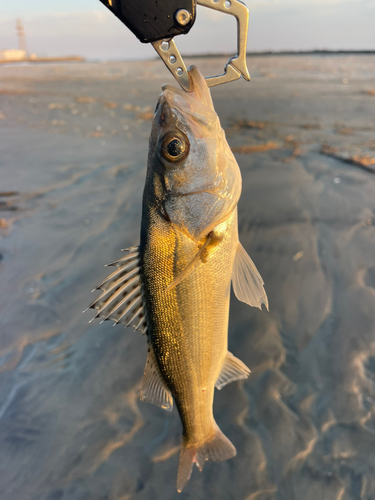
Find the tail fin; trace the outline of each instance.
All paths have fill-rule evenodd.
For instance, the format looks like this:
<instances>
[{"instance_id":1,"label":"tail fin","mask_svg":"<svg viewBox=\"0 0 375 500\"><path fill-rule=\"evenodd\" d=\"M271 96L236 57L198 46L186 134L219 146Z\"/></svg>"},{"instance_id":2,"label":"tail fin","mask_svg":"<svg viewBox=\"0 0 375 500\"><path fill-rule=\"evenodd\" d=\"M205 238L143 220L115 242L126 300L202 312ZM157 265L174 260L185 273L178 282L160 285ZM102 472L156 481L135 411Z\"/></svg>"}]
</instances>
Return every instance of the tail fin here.
<instances>
[{"instance_id":1,"label":"tail fin","mask_svg":"<svg viewBox=\"0 0 375 500\"><path fill-rule=\"evenodd\" d=\"M223 461L233 457L236 455L236 449L231 442L222 432L216 424L216 431L213 437L198 448L191 447L183 445L180 456L177 480L177 491L181 492L189 480L192 472L192 467L195 462L201 472L206 460L217 461Z\"/></svg>"}]
</instances>

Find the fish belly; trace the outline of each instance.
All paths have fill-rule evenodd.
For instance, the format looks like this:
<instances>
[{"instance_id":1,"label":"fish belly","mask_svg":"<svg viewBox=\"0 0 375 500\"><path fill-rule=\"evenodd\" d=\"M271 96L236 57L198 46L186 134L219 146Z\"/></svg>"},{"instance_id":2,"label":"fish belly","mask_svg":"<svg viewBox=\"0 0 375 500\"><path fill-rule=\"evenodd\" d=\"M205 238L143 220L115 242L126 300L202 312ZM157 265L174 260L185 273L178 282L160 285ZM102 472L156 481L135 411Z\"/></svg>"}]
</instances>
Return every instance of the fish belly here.
<instances>
[{"instance_id":1,"label":"fish belly","mask_svg":"<svg viewBox=\"0 0 375 500\"><path fill-rule=\"evenodd\" d=\"M227 353L227 340L231 275L238 241L236 209L227 220L218 226L223 238L205 263L200 262L192 272L185 279L170 290L165 290L192 260L199 250L198 245L176 229L167 221L158 215L150 216L142 228L141 246L142 270L147 311L148 333L160 371L174 398L183 424L185 442L194 447L209 440L216 430L212 409L215 384L218 378Z\"/></svg>"}]
</instances>

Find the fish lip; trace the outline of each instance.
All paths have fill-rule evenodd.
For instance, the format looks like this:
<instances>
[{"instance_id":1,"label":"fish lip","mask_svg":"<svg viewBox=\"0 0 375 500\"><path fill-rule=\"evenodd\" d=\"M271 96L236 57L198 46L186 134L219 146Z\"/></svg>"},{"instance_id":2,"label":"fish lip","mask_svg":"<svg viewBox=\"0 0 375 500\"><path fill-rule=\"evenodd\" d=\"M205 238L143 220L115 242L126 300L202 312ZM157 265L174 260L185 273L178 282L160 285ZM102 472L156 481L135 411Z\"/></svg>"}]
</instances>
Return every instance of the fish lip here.
<instances>
[{"instance_id":1,"label":"fish lip","mask_svg":"<svg viewBox=\"0 0 375 500\"><path fill-rule=\"evenodd\" d=\"M181 89L180 89L169 84L162 84L161 88L162 92L161 96L165 91L171 91L171 92L179 95L184 97L186 96L186 92Z\"/></svg>"},{"instance_id":2,"label":"fish lip","mask_svg":"<svg viewBox=\"0 0 375 500\"><path fill-rule=\"evenodd\" d=\"M185 124L190 128L188 122L191 121L199 124L206 128L209 127L210 122L216 123L218 119L216 112L204 103L193 93L189 93L168 85L164 85L162 94L160 96L160 100L164 102L170 111L177 113ZM181 130L182 132L186 133L186 131ZM194 106L194 110L190 109Z\"/></svg>"}]
</instances>

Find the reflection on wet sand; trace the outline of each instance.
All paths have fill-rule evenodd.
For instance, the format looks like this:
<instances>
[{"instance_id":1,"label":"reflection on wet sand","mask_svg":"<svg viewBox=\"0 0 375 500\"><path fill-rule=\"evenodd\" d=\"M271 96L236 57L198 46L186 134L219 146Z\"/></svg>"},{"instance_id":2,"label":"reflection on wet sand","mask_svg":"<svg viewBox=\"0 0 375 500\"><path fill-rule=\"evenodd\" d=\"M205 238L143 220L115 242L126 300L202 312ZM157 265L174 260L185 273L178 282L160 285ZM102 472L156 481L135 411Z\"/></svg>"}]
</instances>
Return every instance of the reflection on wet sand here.
<instances>
[{"instance_id":1,"label":"reflection on wet sand","mask_svg":"<svg viewBox=\"0 0 375 500\"><path fill-rule=\"evenodd\" d=\"M181 429L178 416L139 401L140 382L146 358L146 341L140 335L109 324L88 325L89 313L81 314L92 299L89 292L108 272L101 266L118 258L122 248L138 244L141 202L151 115L162 83L168 78L159 60L143 63L118 63L0 68L0 424L0 497L9 500L136 500L176 498L175 483ZM264 500L369 500L375 497L375 220L374 131L373 56L251 57L252 83L234 82L230 96L224 86L213 89L214 103L242 171L243 192L239 207L240 238L264 277L270 302L270 314L265 314L232 300L228 348L252 369L250 379L216 393L215 408L218 424L238 448L237 457L223 464L206 463L204 475L194 470L190 484L178 498ZM224 61L205 59L206 72L214 74Z\"/></svg>"},{"instance_id":2,"label":"reflection on wet sand","mask_svg":"<svg viewBox=\"0 0 375 500\"><path fill-rule=\"evenodd\" d=\"M7 370L13 370L17 369L20 370L24 367L19 365L22 358L25 348L57 336L60 334L56 331L49 331L39 335L34 338L31 338L26 335L20 338L16 339L14 343L0 350L0 372Z\"/></svg>"}]
</instances>

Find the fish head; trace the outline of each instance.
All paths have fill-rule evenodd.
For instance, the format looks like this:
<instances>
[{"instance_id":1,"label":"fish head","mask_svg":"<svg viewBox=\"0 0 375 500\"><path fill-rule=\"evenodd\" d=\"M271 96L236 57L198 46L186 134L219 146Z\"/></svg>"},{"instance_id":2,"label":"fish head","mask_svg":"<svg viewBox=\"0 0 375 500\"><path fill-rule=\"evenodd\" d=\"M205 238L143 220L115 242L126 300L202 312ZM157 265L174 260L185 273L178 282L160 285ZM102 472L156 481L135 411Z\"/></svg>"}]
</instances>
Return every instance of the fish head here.
<instances>
[{"instance_id":1,"label":"fish head","mask_svg":"<svg viewBox=\"0 0 375 500\"><path fill-rule=\"evenodd\" d=\"M188 92L167 85L163 87L155 112L150 140L149 157L149 169L159 184L159 201L168 220L194 241L198 241L205 236L218 224L228 219L237 204L241 191L241 177L239 168L226 139L218 117L214 109L210 91L204 78L196 67L191 67L188 72L194 91Z\"/></svg>"}]
</instances>

